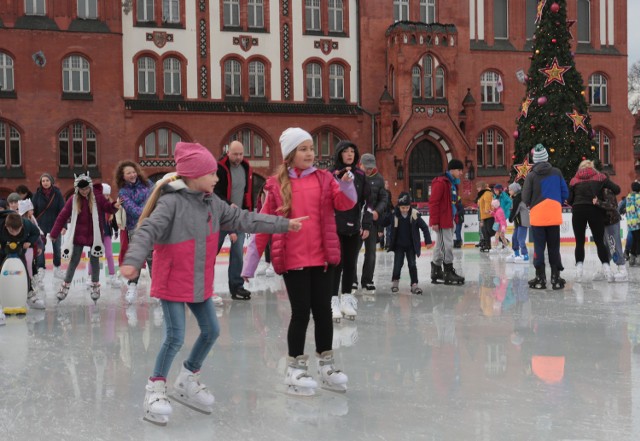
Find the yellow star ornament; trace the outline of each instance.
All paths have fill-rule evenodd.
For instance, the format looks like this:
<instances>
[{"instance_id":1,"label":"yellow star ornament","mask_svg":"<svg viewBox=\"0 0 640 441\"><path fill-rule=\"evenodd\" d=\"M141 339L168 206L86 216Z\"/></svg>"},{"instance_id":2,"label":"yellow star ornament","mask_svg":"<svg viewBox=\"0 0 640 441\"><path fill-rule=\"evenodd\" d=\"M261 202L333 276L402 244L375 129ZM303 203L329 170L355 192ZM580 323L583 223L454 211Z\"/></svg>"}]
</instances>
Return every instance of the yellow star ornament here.
<instances>
[{"instance_id":1,"label":"yellow star ornament","mask_svg":"<svg viewBox=\"0 0 640 441\"><path fill-rule=\"evenodd\" d=\"M587 132L587 128L585 122L587 118L587 115L581 114L574 108L572 113L566 113L567 116L572 120L574 133L580 128L586 132Z\"/></svg>"},{"instance_id":2,"label":"yellow star ornament","mask_svg":"<svg viewBox=\"0 0 640 441\"><path fill-rule=\"evenodd\" d=\"M565 84L563 75L572 67L570 66L559 66L558 62L557 57L554 57L553 62L551 66L543 69L539 69L540 72L544 74L547 78L543 87L547 87L550 83L556 82L564 86Z\"/></svg>"},{"instance_id":3,"label":"yellow star ornament","mask_svg":"<svg viewBox=\"0 0 640 441\"><path fill-rule=\"evenodd\" d=\"M531 104L531 103L535 100L529 97L528 97L522 102L521 107L521 109L520 118L524 116L526 118L528 115L528 111Z\"/></svg>"},{"instance_id":4,"label":"yellow star ornament","mask_svg":"<svg viewBox=\"0 0 640 441\"><path fill-rule=\"evenodd\" d=\"M528 158L525 157L523 163L519 164L514 164L514 166L513 166L517 173L514 182L517 182L522 179L524 180L533 166L529 163Z\"/></svg>"}]
</instances>

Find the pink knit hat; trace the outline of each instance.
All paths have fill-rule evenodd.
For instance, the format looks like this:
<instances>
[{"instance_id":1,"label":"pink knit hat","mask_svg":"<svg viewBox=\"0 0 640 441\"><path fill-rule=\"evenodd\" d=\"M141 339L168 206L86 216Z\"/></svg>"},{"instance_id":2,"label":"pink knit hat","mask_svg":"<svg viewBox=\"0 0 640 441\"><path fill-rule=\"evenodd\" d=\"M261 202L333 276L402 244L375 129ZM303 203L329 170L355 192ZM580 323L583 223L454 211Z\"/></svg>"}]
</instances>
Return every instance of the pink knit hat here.
<instances>
[{"instance_id":1,"label":"pink knit hat","mask_svg":"<svg viewBox=\"0 0 640 441\"><path fill-rule=\"evenodd\" d=\"M176 146L174 156L176 164L176 170L179 176L187 178L197 178L214 172L218 169L217 162L209 150L200 144L196 143L178 142Z\"/></svg>"}]
</instances>

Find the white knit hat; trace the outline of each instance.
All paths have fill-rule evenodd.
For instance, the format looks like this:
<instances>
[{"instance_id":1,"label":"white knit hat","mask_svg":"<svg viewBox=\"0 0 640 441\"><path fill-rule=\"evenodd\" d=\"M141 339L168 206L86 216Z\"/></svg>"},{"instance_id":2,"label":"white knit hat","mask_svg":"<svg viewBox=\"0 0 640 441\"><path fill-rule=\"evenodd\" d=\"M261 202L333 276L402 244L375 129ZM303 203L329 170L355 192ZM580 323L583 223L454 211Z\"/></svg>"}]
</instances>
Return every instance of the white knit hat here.
<instances>
[{"instance_id":1,"label":"white knit hat","mask_svg":"<svg viewBox=\"0 0 640 441\"><path fill-rule=\"evenodd\" d=\"M34 209L34 207L31 200L29 199L24 199L26 200L22 200L18 201L18 212L20 216L24 215L27 212Z\"/></svg>"},{"instance_id":2,"label":"white knit hat","mask_svg":"<svg viewBox=\"0 0 640 441\"><path fill-rule=\"evenodd\" d=\"M281 135L279 141L280 142L283 159L285 158L301 144L305 141L309 140L313 140L312 136L306 131L300 128L289 128L284 131Z\"/></svg>"},{"instance_id":3,"label":"white knit hat","mask_svg":"<svg viewBox=\"0 0 640 441\"><path fill-rule=\"evenodd\" d=\"M538 144L534 147L533 152L533 163L547 162L549 157L548 153L545 147L541 144Z\"/></svg>"}]
</instances>

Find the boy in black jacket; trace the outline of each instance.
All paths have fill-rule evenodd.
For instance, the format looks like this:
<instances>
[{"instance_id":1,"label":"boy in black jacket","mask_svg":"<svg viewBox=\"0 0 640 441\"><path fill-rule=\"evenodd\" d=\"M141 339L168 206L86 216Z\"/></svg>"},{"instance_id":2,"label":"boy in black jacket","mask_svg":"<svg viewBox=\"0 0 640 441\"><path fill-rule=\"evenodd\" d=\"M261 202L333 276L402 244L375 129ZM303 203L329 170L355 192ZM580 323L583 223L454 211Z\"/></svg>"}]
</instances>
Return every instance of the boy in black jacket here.
<instances>
[{"instance_id":1,"label":"boy in black jacket","mask_svg":"<svg viewBox=\"0 0 640 441\"><path fill-rule=\"evenodd\" d=\"M415 294L422 294L422 290L418 285L418 278L416 262L416 257L419 257L421 252L421 246L419 229L423 231L425 246L432 243L428 227L418 211L411 207L411 198L408 192L403 192L399 196L397 205L393 212L384 220L383 225L392 225L391 237L389 245L389 251L393 251L395 255L392 277L392 292L398 292L400 275L405 258L405 255L408 264L411 283L411 292Z\"/></svg>"}]
</instances>

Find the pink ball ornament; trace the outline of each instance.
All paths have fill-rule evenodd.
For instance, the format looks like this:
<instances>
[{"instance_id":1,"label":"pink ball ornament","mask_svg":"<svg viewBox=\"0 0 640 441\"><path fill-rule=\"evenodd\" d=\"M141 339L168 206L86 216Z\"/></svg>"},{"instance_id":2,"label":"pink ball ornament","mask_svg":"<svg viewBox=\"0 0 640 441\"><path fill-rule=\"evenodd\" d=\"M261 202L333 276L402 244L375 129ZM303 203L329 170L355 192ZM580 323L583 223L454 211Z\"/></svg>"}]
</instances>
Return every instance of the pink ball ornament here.
<instances>
[{"instance_id":1,"label":"pink ball ornament","mask_svg":"<svg viewBox=\"0 0 640 441\"><path fill-rule=\"evenodd\" d=\"M556 44L557 42L558 41L554 38L551 40L553 44Z\"/></svg>"},{"instance_id":2,"label":"pink ball ornament","mask_svg":"<svg viewBox=\"0 0 640 441\"><path fill-rule=\"evenodd\" d=\"M560 7L558 3L554 3L550 6L550 10L554 13L558 13L560 9Z\"/></svg>"},{"instance_id":3,"label":"pink ball ornament","mask_svg":"<svg viewBox=\"0 0 640 441\"><path fill-rule=\"evenodd\" d=\"M538 105L542 105L541 106L547 103L547 97L543 96L542 96L537 99L537 101Z\"/></svg>"},{"instance_id":4,"label":"pink ball ornament","mask_svg":"<svg viewBox=\"0 0 640 441\"><path fill-rule=\"evenodd\" d=\"M520 138L519 137L519 131L517 130L516 129L513 133L513 137L516 139Z\"/></svg>"}]
</instances>

